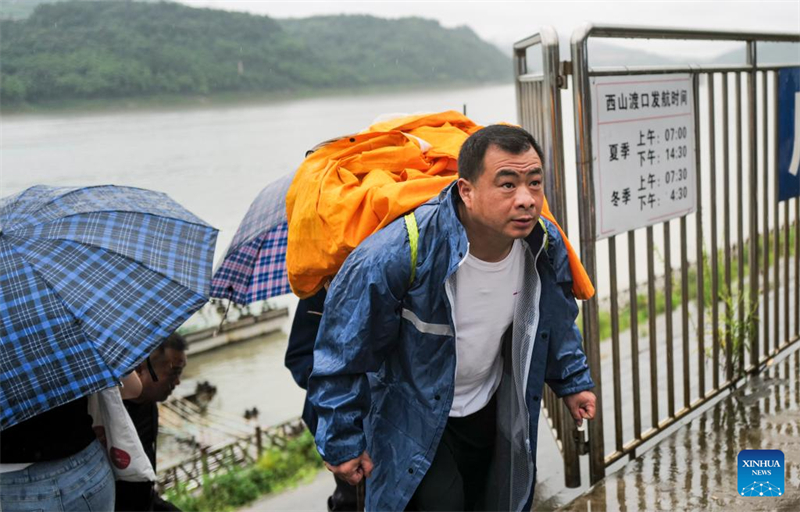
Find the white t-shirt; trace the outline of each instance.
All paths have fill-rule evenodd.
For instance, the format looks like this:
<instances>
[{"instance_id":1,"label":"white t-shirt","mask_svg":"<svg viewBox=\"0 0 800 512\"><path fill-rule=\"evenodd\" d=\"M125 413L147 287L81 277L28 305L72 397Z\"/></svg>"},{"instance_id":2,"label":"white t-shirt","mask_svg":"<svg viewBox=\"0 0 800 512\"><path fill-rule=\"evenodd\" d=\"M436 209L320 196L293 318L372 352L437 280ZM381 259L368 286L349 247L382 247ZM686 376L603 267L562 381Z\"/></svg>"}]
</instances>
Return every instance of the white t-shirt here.
<instances>
[{"instance_id":1,"label":"white t-shirt","mask_svg":"<svg viewBox=\"0 0 800 512\"><path fill-rule=\"evenodd\" d=\"M455 320L457 363L456 370L454 399L449 416L460 417L470 415L480 410L489 402L500 383L502 373L501 338L512 321L516 303L516 296L522 285L524 266L524 249L521 240L515 240L508 256L501 261L492 263L480 260L469 254L456 273L456 287L453 307Z\"/></svg>"}]
</instances>

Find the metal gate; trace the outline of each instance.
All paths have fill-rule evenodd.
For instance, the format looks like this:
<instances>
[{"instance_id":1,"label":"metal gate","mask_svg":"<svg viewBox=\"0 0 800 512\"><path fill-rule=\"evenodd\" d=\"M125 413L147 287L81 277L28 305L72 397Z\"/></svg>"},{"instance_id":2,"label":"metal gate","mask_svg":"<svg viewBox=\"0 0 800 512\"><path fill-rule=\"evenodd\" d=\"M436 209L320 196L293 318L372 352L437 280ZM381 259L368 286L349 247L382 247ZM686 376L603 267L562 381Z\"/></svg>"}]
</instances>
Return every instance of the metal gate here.
<instances>
[{"instance_id":1,"label":"metal gate","mask_svg":"<svg viewBox=\"0 0 800 512\"><path fill-rule=\"evenodd\" d=\"M563 229L567 233L567 217L561 101L561 89L566 87L564 76L559 72L560 60L558 35L552 27L542 27L540 32L514 45L514 65L518 118L520 125L530 132L539 143L544 153L543 158L546 169L545 192L551 210ZM576 443L577 432L570 414L566 408L550 389L546 387L543 396L543 411L564 459L565 483L568 487L579 487L581 482L580 468Z\"/></svg>"},{"instance_id":2,"label":"metal gate","mask_svg":"<svg viewBox=\"0 0 800 512\"><path fill-rule=\"evenodd\" d=\"M581 256L590 276L596 279L600 271L609 276L613 397L613 417L599 417L590 426L590 476L593 483L605 475L605 467L627 456L633 458L641 446L739 381L746 372L757 372L766 361L797 340L800 326L798 256L799 237L795 236L800 207L797 198L793 199L793 217L787 200L781 220L777 195L775 161L777 127L770 129L769 118L777 119L776 70L785 65L762 66L757 63L758 42L800 42L798 35L587 25L573 33L572 48L576 142L580 196ZM618 272L617 237L607 239L608 263L603 269L598 266L593 153L591 132L593 107L590 92L590 77L689 73L694 94L695 167L697 203L696 212L662 224L661 245L656 240L655 225L644 229L647 264L646 299L640 300L636 271L642 232L627 231L628 301L632 404L627 418L624 409L619 322L621 318L617 286ZM746 64L733 66L669 66L594 70L589 66L588 42L591 38L682 39L746 42ZM598 301L597 297L583 304L583 329L598 396L603 397ZM658 278L653 257L658 246L664 253L663 272L664 330L658 324ZM643 301L647 308L649 357L641 358L639 343L638 309ZM641 359L649 359L647 393L642 393ZM673 242L679 245L679 269L672 268ZM664 336L666 362L659 361L659 337ZM790 290L794 290L794 322L790 332ZM694 261L690 263L689 240L694 244ZM792 287L789 272L790 261L795 269ZM649 399L649 411L642 407L643 398ZM615 449L606 454L606 439ZM675 396L678 382L683 399ZM673 282L673 273L679 273L679 284ZM674 286L681 288L679 298L674 292ZM677 240L672 227L678 223ZM673 300L681 304L678 314ZM633 427L626 437L626 424Z\"/></svg>"},{"instance_id":3,"label":"metal gate","mask_svg":"<svg viewBox=\"0 0 800 512\"><path fill-rule=\"evenodd\" d=\"M598 399L596 419L589 424L589 466L591 484L604 477L607 467L627 457L633 458L649 443L737 385L749 373L759 372L773 357L800 339L800 199L778 202L777 163L777 70L799 63L759 65L757 45L769 42L800 43L799 34L753 33L600 25L586 25L572 33L572 62L559 63L557 34L550 27L514 46L519 122L543 144L547 169L546 193L556 218L566 227L567 215L560 88L566 88L572 74L577 185L581 258L598 291L596 297L582 304L582 331ZM693 100L695 211L674 219L598 240L595 190L598 168L593 156L591 80L596 77L671 76L688 74ZM601 68L589 66L589 40L595 38L736 41L746 45L746 63L738 65L683 65ZM564 457L568 487L581 484L573 421L552 394L545 401L545 410ZM540 45L542 72L529 73L527 63Z\"/></svg>"}]
</instances>

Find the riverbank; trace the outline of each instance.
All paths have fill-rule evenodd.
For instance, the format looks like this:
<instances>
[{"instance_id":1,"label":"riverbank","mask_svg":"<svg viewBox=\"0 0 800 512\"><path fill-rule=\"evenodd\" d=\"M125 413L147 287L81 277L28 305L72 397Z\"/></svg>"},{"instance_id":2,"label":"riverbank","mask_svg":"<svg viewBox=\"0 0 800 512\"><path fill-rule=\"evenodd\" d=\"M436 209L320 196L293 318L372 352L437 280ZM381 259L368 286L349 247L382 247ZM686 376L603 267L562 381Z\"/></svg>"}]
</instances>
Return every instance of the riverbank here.
<instances>
[{"instance_id":1,"label":"riverbank","mask_svg":"<svg viewBox=\"0 0 800 512\"><path fill-rule=\"evenodd\" d=\"M500 85L510 85L510 82L497 82L480 83L456 82L444 85L440 84L433 85L425 84L386 86L372 86L320 89L300 89L281 91L230 91L199 95L195 94L166 94L137 97L70 99L56 100L33 104L8 105L4 104L0 105L0 116L19 117L28 115L49 114L66 114L73 115L114 112L183 111L205 108L221 108L278 103L314 99L324 100L356 96L377 96L404 93L440 92L444 86L454 91L482 87L490 87Z\"/></svg>"},{"instance_id":2,"label":"riverbank","mask_svg":"<svg viewBox=\"0 0 800 512\"><path fill-rule=\"evenodd\" d=\"M167 491L164 495L166 499L184 511L211 512L232 510L247 505L266 495L275 494L309 482L323 469L322 461L316 450L313 437L305 430L298 438L287 440L284 446L276 445L269 449L254 463L247 467L237 468L203 478L203 485L195 490L187 490L186 485L180 485Z\"/></svg>"}]
</instances>

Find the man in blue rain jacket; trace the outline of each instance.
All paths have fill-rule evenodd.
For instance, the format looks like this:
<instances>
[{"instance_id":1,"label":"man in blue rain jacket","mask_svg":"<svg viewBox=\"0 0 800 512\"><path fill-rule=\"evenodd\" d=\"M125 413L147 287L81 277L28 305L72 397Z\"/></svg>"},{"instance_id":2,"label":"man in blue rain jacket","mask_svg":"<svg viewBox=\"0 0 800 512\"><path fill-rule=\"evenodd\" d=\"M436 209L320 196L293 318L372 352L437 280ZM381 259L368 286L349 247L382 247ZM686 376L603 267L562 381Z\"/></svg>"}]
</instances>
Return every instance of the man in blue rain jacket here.
<instances>
[{"instance_id":1,"label":"man in blue rain jacket","mask_svg":"<svg viewBox=\"0 0 800 512\"><path fill-rule=\"evenodd\" d=\"M520 128L494 124L475 133L463 144L459 157L459 179L432 200L366 239L351 253L330 286L314 351L313 372L309 381L309 398L318 415L316 443L330 471L354 485L367 476L366 510L527 510L532 502L536 470L537 425L544 382L563 399L577 422L594 416L595 398L589 390L593 386L575 319L578 312L566 250L556 226L539 216L544 199L542 154L532 136Z\"/></svg>"}]
</instances>

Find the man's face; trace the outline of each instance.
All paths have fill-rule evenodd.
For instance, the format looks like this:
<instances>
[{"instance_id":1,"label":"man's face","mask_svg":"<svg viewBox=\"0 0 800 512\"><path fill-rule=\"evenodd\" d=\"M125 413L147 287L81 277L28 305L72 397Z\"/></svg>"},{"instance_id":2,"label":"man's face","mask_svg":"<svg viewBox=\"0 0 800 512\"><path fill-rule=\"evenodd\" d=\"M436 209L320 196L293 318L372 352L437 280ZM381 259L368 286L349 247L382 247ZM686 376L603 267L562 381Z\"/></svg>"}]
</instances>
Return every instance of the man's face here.
<instances>
[{"instance_id":1,"label":"man's face","mask_svg":"<svg viewBox=\"0 0 800 512\"><path fill-rule=\"evenodd\" d=\"M165 401L179 384L182 373L187 363L187 358L185 352L168 348L163 351L156 350L150 357L150 362L153 370L152 375L145 362L143 370L140 374L143 390L138 401L145 402L158 402Z\"/></svg>"},{"instance_id":2,"label":"man's face","mask_svg":"<svg viewBox=\"0 0 800 512\"><path fill-rule=\"evenodd\" d=\"M474 183L459 178L459 192L472 220L480 225L483 236L494 236L501 241L523 238L529 235L538 221L544 200L542 163L535 149L531 148L526 152L516 155L504 151L493 145L488 148L483 160L483 172Z\"/></svg>"}]
</instances>

